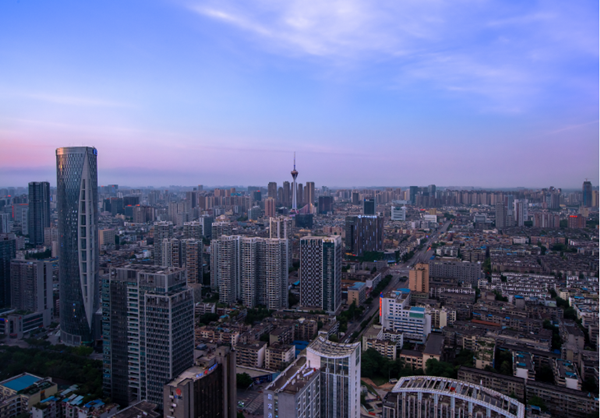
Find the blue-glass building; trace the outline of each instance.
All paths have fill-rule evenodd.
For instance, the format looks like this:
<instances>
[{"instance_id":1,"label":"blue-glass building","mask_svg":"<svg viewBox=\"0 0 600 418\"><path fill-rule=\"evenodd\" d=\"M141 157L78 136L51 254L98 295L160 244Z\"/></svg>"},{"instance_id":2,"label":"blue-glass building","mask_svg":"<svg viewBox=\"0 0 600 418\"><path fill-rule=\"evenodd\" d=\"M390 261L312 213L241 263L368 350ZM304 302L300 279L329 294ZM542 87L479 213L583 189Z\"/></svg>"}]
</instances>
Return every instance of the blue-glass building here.
<instances>
[{"instance_id":1,"label":"blue-glass building","mask_svg":"<svg viewBox=\"0 0 600 418\"><path fill-rule=\"evenodd\" d=\"M99 286L98 205L97 164L97 150L92 147L67 147L56 149L57 165L57 200L59 240L60 310L61 340L68 345L79 345L93 341L95 333L94 316L99 307Z\"/></svg>"}]
</instances>

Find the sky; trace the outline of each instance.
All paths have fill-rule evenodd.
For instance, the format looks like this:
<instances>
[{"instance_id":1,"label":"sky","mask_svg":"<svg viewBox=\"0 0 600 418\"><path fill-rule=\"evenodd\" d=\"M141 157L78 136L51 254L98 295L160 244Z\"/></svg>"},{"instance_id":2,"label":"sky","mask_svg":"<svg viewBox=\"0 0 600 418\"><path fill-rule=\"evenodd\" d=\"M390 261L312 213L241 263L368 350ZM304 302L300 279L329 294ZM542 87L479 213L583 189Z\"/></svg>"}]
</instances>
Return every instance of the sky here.
<instances>
[{"instance_id":1,"label":"sky","mask_svg":"<svg viewBox=\"0 0 600 418\"><path fill-rule=\"evenodd\" d=\"M493 187L580 187L586 177L596 186L599 173L599 13L597 1L419 0L207 0L73 0L3 0L0 4L0 186L21 186L30 181L56 181L56 147L87 145L98 148L99 183L135 186L201 185L265 185L270 181L290 181L294 151L297 156L298 182L314 181L317 187L351 187L421 185Z\"/></svg>"}]
</instances>

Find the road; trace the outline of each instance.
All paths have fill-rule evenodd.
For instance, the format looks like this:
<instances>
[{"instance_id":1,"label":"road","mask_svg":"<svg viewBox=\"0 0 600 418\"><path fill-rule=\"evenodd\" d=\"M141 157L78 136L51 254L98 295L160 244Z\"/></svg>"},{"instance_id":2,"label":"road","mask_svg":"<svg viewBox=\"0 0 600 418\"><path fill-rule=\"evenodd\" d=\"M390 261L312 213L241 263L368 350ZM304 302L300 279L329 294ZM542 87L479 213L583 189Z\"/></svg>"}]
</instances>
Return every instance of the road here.
<instances>
[{"instance_id":1,"label":"road","mask_svg":"<svg viewBox=\"0 0 600 418\"><path fill-rule=\"evenodd\" d=\"M425 247L417 252L407 263L400 263L390 268L387 273L392 275L393 277L388 286L384 289L383 294L396 287L400 281L400 277L408 277L408 273L414 264L429 260L435 251L429 246L435 242L441 234L445 232L450 224L450 221L446 221L443 226L436 231L428 240ZM379 295L370 295L373 299L371 306L358 320L349 325L342 342L349 342L353 333L360 329L361 323L366 319L370 319L379 308ZM362 333L361 332L355 341L359 341Z\"/></svg>"}]
</instances>

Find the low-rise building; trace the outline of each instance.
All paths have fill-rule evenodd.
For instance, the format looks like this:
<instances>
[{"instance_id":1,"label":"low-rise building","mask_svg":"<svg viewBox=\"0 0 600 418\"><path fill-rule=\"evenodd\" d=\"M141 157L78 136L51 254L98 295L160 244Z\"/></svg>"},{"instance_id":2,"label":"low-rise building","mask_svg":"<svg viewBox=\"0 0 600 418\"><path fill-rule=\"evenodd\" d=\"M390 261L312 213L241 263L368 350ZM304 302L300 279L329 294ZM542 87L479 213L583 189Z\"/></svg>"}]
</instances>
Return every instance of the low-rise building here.
<instances>
[{"instance_id":1,"label":"low-rise building","mask_svg":"<svg viewBox=\"0 0 600 418\"><path fill-rule=\"evenodd\" d=\"M239 343L236 347L236 364L239 365L254 368L263 368L266 354L266 350L267 342L258 341L260 342L248 343Z\"/></svg>"},{"instance_id":2,"label":"low-rise building","mask_svg":"<svg viewBox=\"0 0 600 418\"><path fill-rule=\"evenodd\" d=\"M528 382L526 388L526 395L528 400L535 395L543 400L552 416L575 418L586 418L598 414L599 408L599 399L597 393L592 394L587 392L534 381Z\"/></svg>"},{"instance_id":3,"label":"low-rise building","mask_svg":"<svg viewBox=\"0 0 600 418\"><path fill-rule=\"evenodd\" d=\"M501 374L484 370L462 366L458 369L458 380L465 381L474 384L480 384L484 387L489 388L508 396L513 396L520 401L524 401L525 397L525 382L521 377L508 376Z\"/></svg>"},{"instance_id":4,"label":"low-rise building","mask_svg":"<svg viewBox=\"0 0 600 418\"><path fill-rule=\"evenodd\" d=\"M5 418L13 418L22 413L30 412L32 406L38 403L47 397L50 397L56 393L58 387L56 383L52 382L52 378L43 378L27 373L23 373L0 382L0 417Z\"/></svg>"},{"instance_id":5,"label":"low-rise building","mask_svg":"<svg viewBox=\"0 0 600 418\"><path fill-rule=\"evenodd\" d=\"M581 390L581 380L579 374L575 365L571 362L567 360L555 359L553 363L553 370L555 383L557 386L561 386L577 390Z\"/></svg>"},{"instance_id":6,"label":"low-rise building","mask_svg":"<svg viewBox=\"0 0 600 418\"><path fill-rule=\"evenodd\" d=\"M281 343L276 343L266 348L266 363L265 367L270 370L277 371L282 369L288 366L295 358L295 346Z\"/></svg>"},{"instance_id":7,"label":"low-rise building","mask_svg":"<svg viewBox=\"0 0 600 418\"><path fill-rule=\"evenodd\" d=\"M513 351L512 354L513 372L513 376L522 378L526 380L535 380L536 371L532 356L530 353L521 351Z\"/></svg>"},{"instance_id":8,"label":"low-rise building","mask_svg":"<svg viewBox=\"0 0 600 418\"><path fill-rule=\"evenodd\" d=\"M353 302L359 307L366 299L366 289L367 287L365 283L361 282L355 282L352 286L348 288L348 300L347 302L350 306Z\"/></svg>"}]
</instances>

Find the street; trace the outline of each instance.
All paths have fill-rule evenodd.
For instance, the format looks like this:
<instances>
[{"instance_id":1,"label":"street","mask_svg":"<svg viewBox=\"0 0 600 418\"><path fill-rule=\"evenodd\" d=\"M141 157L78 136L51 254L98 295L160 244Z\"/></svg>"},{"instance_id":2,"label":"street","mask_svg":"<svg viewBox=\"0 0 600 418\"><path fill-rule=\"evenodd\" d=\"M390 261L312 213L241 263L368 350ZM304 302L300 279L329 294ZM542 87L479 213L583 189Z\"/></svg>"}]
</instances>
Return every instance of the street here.
<instances>
[{"instance_id":1,"label":"street","mask_svg":"<svg viewBox=\"0 0 600 418\"><path fill-rule=\"evenodd\" d=\"M425 262L430 259L434 252L430 245L435 242L441 234L445 232L450 224L450 221L446 221L443 226L436 231L428 240L424 248L417 252L408 263L401 263L391 267L387 273L392 275L393 277L387 287L383 290L383 294L397 287L401 277L408 277L411 267L418 262ZM368 310L356 321L349 325L342 342L349 342L353 333L360 329L362 322L366 319L370 319L379 308L379 295L369 295L373 300ZM355 341L360 341L362 331L358 336Z\"/></svg>"}]
</instances>

